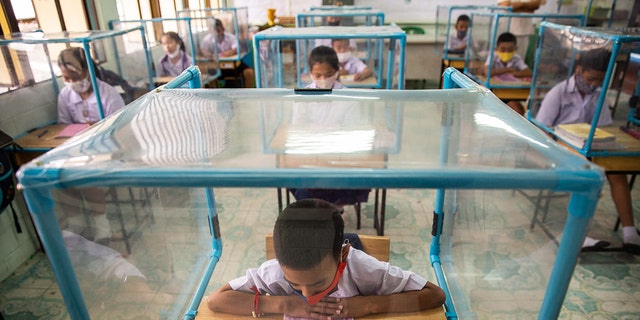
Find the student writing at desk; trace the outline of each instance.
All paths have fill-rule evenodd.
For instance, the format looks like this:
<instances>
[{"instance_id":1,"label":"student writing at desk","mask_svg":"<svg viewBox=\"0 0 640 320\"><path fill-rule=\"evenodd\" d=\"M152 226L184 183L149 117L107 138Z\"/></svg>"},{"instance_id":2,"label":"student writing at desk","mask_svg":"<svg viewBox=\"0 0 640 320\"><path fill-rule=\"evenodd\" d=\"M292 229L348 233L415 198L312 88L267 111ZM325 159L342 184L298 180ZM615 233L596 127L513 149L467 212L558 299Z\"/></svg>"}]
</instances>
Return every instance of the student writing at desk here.
<instances>
[{"instance_id":1,"label":"student writing at desk","mask_svg":"<svg viewBox=\"0 0 640 320\"><path fill-rule=\"evenodd\" d=\"M211 58L215 59L214 54L216 48L220 58L236 57L239 61L242 57L237 57L238 42L236 36L226 31L221 20L217 19L213 19L210 23L210 31L202 40L200 46L200 53L206 58ZM244 80L245 87L250 88L254 87L254 70L244 63L240 61L240 65L236 67L237 72L242 72ZM228 71L222 70L223 74Z\"/></svg>"},{"instance_id":2,"label":"student writing at desk","mask_svg":"<svg viewBox=\"0 0 640 320\"><path fill-rule=\"evenodd\" d=\"M293 203L281 212L274 226L273 237L276 259L266 261L258 269L249 269L245 276L232 280L215 291L208 298L208 307L217 312L259 316L264 314L283 313L286 318L317 319L362 317L370 314L398 312L411 312L441 306L446 298L442 289L418 275L380 261L359 250L353 248L344 241L344 222L337 208L327 202L317 199L309 199Z\"/></svg>"},{"instance_id":3,"label":"student writing at desk","mask_svg":"<svg viewBox=\"0 0 640 320\"><path fill-rule=\"evenodd\" d=\"M493 57L493 66L491 70L491 76L510 75L519 78L529 78L532 76L532 72L522 59L516 52L517 46L517 42L516 37L512 34L507 32L500 35L497 40ZM508 106L522 116L524 113L524 108L519 101L511 100L504 101ZM484 71L486 76L488 73L491 60L491 54L485 63Z\"/></svg>"},{"instance_id":4,"label":"student writing at desk","mask_svg":"<svg viewBox=\"0 0 640 320\"><path fill-rule=\"evenodd\" d=\"M356 48L350 47L350 39L332 39L332 46L337 55L339 63L339 74L343 76L349 75L353 75L353 81L360 81L372 76L373 72L366 64L359 59L351 55Z\"/></svg>"},{"instance_id":5,"label":"student writing at desk","mask_svg":"<svg viewBox=\"0 0 640 320\"><path fill-rule=\"evenodd\" d=\"M58 62L65 85L58 95L58 122L63 124L80 123L92 124L100 120L99 108L94 91L89 80L89 74L87 62L84 50L78 47L63 50L58 57ZM61 207L61 213L67 217L67 225L71 231L106 245L111 239L111 229L106 214L105 190L98 188L86 188L82 189L65 189L57 194ZM124 101L118 92L108 84L96 78L103 110L105 116L111 115L125 106ZM86 202L87 210L93 219L93 227L86 226L86 221L82 213L84 206L82 202Z\"/></svg>"},{"instance_id":6,"label":"student writing at desk","mask_svg":"<svg viewBox=\"0 0 640 320\"><path fill-rule=\"evenodd\" d=\"M549 127L570 123L591 123L595 115L597 103L610 58L610 52L605 49L594 49L584 53L580 59L573 75L568 79L554 86L546 95L536 116L536 120ZM623 249L631 254L640 255L640 237L637 232L634 221L630 190L626 175L607 173L607 179L610 185L612 198L622 225L623 237ZM608 242L586 237L583 246L583 251L592 251L608 246ZM605 98L605 103L599 116L597 126L611 125L612 119L608 104Z\"/></svg>"},{"instance_id":7,"label":"student writing at desk","mask_svg":"<svg viewBox=\"0 0 640 320\"><path fill-rule=\"evenodd\" d=\"M184 43L180 36L175 32L170 31L163 34L161 38L162 47L166 54L159 60L159 72L158 76L163 77L175 77L179 75L192 64L193 66L193 59L185 51Z\"/></svg>"}]
</instances>

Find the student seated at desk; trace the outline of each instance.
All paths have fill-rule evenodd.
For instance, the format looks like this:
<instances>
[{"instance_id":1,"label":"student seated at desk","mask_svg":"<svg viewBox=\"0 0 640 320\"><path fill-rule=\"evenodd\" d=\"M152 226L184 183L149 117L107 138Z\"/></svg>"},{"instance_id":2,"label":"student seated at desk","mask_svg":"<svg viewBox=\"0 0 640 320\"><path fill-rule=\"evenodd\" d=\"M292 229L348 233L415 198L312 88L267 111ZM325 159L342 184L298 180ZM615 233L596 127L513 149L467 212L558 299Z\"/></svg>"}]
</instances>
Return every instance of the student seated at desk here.
<instances>
[{"instance_id":1,"label":"student seated at desk","mask_svg":"<svg viewBox=\"0 0 640 320\"><path fill-rule=\"evenodd\" d=\"M326 89L341 89L345 87L339 82L339 60L336 52L333 48L325 46L320 46L313 49L310 54L308 60L310 75L313 82L307 86L307 88Z\"/></svg>"},{"instance_id":2,"label":"student seated at desk","mask_svg":"<svg viewBox=\"0 0 640 320\"><path fill-rule=\"evenodd\" d=\"M455 26L456 34L450 35L448 43L447 53L452 54L464 54L466 49L468 36L468 32L470 24L470 19L468 15L462 15L458 16Z\"/></svg>"},{"instance_id":3,"label":"student seated at desk","mask_svg":"<svg viewBox=\"0 0 640 320\"><path fill-rule=\"evenodd\" d=\"M336 51L339 63L339 75L353 75L353 81L360 81L372 76L373 72L366 64L359 59L351 55L356 48L350 47L350 39L332 39L332 48Z\"/></svg>"},{"instance_id":4,"label":"student seated at desk","mask_svg":"<svg viewBox=\"0 0 640 320\"><path fill-rule=\"evenodd\" d=\"M161 43L166 54L159 60L159 72L158 76L163 77L175 77L181 74L186 69L193 64L193 58L186 53L184 43L180 36L175 32L170 31L163 34L161 38Z\"/></svg>"},{"instance_id":5,"label":"student seated at desk","mask_svg":"<svg viewBox=\"0 0 640 320\"><path fill-rule=\"evenodd\" d=\"M57 107L58 111L58 122L66 124L77 123L83 123L92 124L100 120L100 115L96 98L89 76L86 57L83 49L79 47L64 49L58 57L58 64L64 81L65 87L60 90ZM103 109L103 113L105 117L123 108L125 105L124 101L116 89L99 79L96 79Z\"/></svg>"},{"instance_id":6,"label":"student seated at desk","mask_svg":"<svg viewBox=\"0 0 640 320\"><path fill-rule=\"evenodd\" d=\"M214 54L216 48L220 58L233 57L237 55L238 42L236 36L228 32L226 32L221 20L215 19L210 22L210 31L202 40L200 46L200 53L206 58L211 58L215 59ZM244 63L245 62L240 61L240 65L236 67L236 71L242 72L245 87L250 88L254 87L254 70ZM222 70L223 76L229 71ZM238 60L243 57L237 57Z\"/></svg>"},{"instance_id":7,"label":"student seated at desk","mask_svg":"<svg viewBox=\"0 0 640 320\"><path fill-rule=\"evenodd\" d=\"M93 88L89 79L89 74L85 52L82 48L76 47L63 50L58 57L58 63L65 86L60 92L58 98L58 122L65 124L79 123L84 124L92 124L100 120L99 108ZM107 244L111 237L111 228L106 213L105 190L98 188L86 188L82 189L66 189L59 192L57 196L68 200L60 201L63 214L67 215L69 228L75 233L80 234L103 244ZM125 104L121 96L113 87L99 79L96 79L102 105L104 116L108 116L123 108ZM85 231L88 227L82 213L85 201L87 206L86 210L91 214L94 232L88 237Z\"/></svg>"},{"instance_id":8,"label":"student seated at desk","mask_svg":"<svg viewBox=\"0 0 640 320\"><path fill-rule=\"evenodd\" d=\"M603 83L611 54L607 49L594 49L584 53L579 60L574 73L570 78L554 86L545 96L535 119L548 127L554 127L560 124L577 123L592 123ZM622 225L623 239L623 249L629 253L640 256L640 237L637 232L634 221L630 190L626 174L606 174L610 186L611 194ZM583 246L583 251L592 251L609 246L608 242L586 237ZM597 126L603 126L612 124L612 118L608 104L605 98L605 103L599 116Z\"/></svg>"},{"instance_id":9,"label":"student seated at desk","mask_svg":"<svg viewBox=\"0 0 640 320\"><path fill-rule=\"evenodd\" d=\"M445 298L443 290L415 273L392 266L350 246L344 239L344 222L337 208L325 201L317 199L309 199L293 203L283 210L276 221L273 232L275 259L264 262L260 267L247 270L246 275L230 281L212 293L208 298L208 307L214 311L258 317L264 314L279 313L285 314L285 318L320 319L320 317L343 318L363 317L369 314L418 311L443 305Z\"/></svg>"},{"instance_id":10,"label":"student seated at desk","mask_svg":"<svg viewBox=\"0 0 640 320\"><path fill-rule=\"evenodd\" d=\"M506 75L511 75L518 78L528 78L532 76L532 72L520 56L516 53L517 45L516 37L512 33L505 32L498 37L496 44L496 51L493 57L493 67L491 71L491 76ZM504 101L508 106L522 116L524 113L524 108L519 101L511 100ZM491 60L491 55L486 60L484 70L486 76L488 74L488 70Z\"/></svg>"}]
</instances>

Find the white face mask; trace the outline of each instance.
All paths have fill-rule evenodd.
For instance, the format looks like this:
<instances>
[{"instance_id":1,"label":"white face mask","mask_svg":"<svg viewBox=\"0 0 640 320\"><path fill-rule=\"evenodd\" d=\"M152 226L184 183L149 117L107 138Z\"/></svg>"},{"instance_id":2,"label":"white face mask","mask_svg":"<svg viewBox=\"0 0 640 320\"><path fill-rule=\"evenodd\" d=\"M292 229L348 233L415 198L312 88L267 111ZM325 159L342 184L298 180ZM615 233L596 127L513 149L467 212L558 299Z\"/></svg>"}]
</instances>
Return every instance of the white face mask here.
<instances>
[{"instance_id":1,"label":"white face mask","mask_svg":"<svg viewBox=\"0 0 640 320\"><path fill-rule=\"evenodd\" d=\"M331 89L333 86L337 78L339 73L337 71L333 76L326 78L321 79L317 79L313 78L314 83L315 83L317 88L322 89Z\"/></svg>"},{"instance_id":2,"label":"white face mask","mask_svg":"<svg viewBox=\"0 0 640 320\"><path fill-rule=\"evenodd\" d=\"M341 53L337 53L337 56L340 63L345 63L351 56L351 52L349 51Z\"/></svg>"},{"instance_id":3,"label":"white face mask","mask_svg":"<svg viewBox=\"0 0 640 320\"><path fill-rule=\"evenodd\" d=\"M84 79L79 81L73 82L64 82L65 86L69 87L78 94L87 92L90 89L91 85L90 81L86 78Z\"/></svg>"},{"instance_id":4,"label":"white face mask","mask_svg":"<svg viewBox=\"0 0 640 320\"><path fill-rule=\"evenodd\" d=\"M168 57L172 59L174 59L180 56L181 52L181 48L179 45L173 53L167 53Z\"/></svg>"}]
</instances>

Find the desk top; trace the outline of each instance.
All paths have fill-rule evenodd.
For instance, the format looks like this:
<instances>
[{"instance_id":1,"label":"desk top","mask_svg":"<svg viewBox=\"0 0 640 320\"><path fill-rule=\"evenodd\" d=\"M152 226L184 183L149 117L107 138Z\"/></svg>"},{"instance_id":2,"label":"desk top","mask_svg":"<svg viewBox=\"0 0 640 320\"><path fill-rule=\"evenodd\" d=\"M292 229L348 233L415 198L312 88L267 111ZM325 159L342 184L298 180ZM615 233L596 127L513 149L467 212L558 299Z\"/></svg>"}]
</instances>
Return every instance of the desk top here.
<instances>
[{"instance_id":1,"label":"desk top","mask_svg":"<svg viewBox=\"0 0 640 320\"><path fill-rule=\"evenodd\" d=\"M447 320L442 306L438 308L433 308L418 312L383 314L372 315L357 319L375 319L408 320L416 320L420 319L431 320ZM218 313L214 312L208 308L204 299L199 306L196 318L198 320L223 319L237 320L242 319L250 319L252 315L237 315L222 313ZM266 314L259 319L272 320L283 320L283 314Z\"/></svg>"},{"instance_id":2,"label":"desk top","mask_svg":"<svg viewBox=\"0 0 640 320\"><path fill-rule=\"evenodd\" d=\"M49 149L54 148L60 145L70 137L57 137L58 134L68 126L65 124L54 124L40 128L39 128L28 133L24 136L15 141L21 147L25 149Z\"/></svg>"}]
</instances>

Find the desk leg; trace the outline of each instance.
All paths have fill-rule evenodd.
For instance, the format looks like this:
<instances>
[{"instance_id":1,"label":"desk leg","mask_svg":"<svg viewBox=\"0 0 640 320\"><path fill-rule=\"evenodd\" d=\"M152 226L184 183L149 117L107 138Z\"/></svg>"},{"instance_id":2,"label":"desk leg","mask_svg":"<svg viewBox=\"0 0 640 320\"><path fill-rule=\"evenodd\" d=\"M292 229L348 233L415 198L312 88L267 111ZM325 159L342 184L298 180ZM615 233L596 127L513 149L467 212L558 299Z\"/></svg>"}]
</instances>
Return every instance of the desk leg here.
<instances>
[{"instance_id":1,"label":"desk leg","mask_svg":"<svg viewBox=\"0 0 640 320\"><path fill-rule=\"evenodd\" d=\"M381 201L380 210L380 219L378 222L377 234L380 236L384 236L384 230L386 202L386 189L382 189Z\"/></svg>"}]
</instances>

